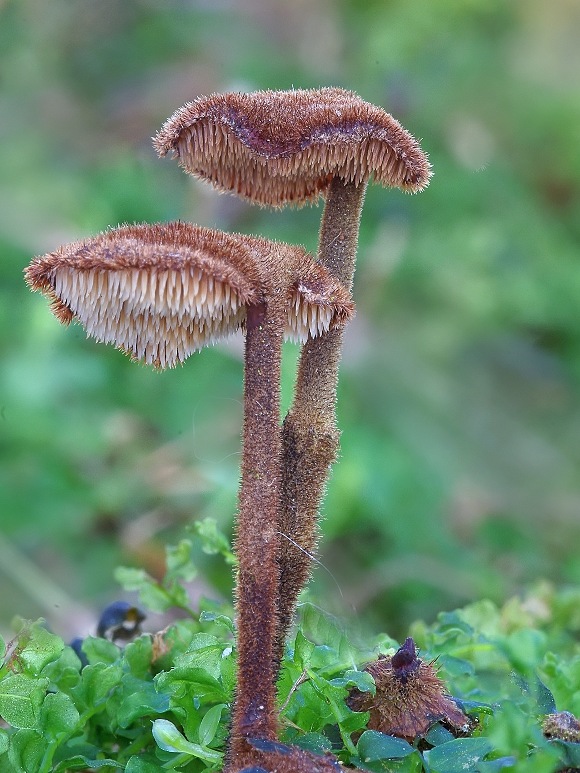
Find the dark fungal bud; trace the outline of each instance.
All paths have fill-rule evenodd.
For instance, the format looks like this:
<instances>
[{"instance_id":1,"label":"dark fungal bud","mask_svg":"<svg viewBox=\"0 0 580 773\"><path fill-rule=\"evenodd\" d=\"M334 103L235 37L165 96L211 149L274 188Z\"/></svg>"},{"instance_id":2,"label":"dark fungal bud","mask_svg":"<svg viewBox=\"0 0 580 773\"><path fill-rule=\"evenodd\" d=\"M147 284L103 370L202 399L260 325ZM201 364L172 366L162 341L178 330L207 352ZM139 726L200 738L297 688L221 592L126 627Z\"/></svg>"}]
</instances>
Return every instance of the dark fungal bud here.
<instances>
[{"instance_id":1,"label":"dark fungal bud","mask_svg":"<svg viewBox=\"0 0 580 773\"><path fill-rule=\"evenodd\" d=\"M417 656L414 640L409 636L403 644L392 657L391 664L394 672L401 682L405 683L410 675L416 671L420 667L421 663Z\"/></svg>"},{"instance_id":2,"label":"dark fungal bud","mask_svg":"<svg viewBox=\"0 0 580 773\"><path fill-rule=\"evenodd\" d=\"M412 741L426 733L431 725L439 720L457 735L463 735L471 730L470 722L447 692L433 665L418 658L414 641L410 636L392 657L384 656L366 666L365 670L374 678L377 693L373 696L354 689L346 702L353 711L370 712L368 728Z\"/></svg>"}]
</instances>

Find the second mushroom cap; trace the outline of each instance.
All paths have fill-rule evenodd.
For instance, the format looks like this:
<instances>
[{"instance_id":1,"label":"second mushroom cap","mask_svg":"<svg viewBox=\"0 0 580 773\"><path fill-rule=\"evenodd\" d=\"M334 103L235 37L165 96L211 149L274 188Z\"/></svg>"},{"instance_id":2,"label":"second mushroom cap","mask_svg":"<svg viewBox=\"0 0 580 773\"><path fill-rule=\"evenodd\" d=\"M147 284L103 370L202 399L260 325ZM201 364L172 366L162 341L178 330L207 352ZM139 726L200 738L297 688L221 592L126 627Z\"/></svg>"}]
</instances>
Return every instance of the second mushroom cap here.
<instances>
[{"instance_id":1,"label":"second mushroom cap","mask_svg":"<svg viewBox=\"0 0 580 773\"><path fill-rule=\"evenodd\" d=\"M109 230L95 237L66 245L52 253L35 259L25 271L30 288L44 292L51 300L54 313L65 325L76 318L91 336L102 342L113 343L136 359L159 368L172 367L200 348L234 332L243 326L248 306L260 302L272 290L287 292L286 336L302 340L347 321L353 312L353 305L347 292L303 249L259 238L223 232L179 222L165 224L125 226ZM293 276L290 286L279 287L288 275Z\"/></svg>"}]
</instances>

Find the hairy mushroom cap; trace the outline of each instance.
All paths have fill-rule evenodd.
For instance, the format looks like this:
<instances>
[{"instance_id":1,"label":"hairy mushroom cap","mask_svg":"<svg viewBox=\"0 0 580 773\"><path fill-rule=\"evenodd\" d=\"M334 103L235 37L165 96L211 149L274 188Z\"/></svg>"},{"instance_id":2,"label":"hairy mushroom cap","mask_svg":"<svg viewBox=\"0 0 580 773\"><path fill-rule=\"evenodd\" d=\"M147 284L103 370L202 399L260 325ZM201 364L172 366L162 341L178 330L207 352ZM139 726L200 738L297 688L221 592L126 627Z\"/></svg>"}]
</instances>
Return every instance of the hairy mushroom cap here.
<instances>
[{"instance_id":1,"label":"hairy mushroom cap","mask_svg":"<svg viewBox=\"0 0 580 773\"><path fill-rule=\"evenodd\" d=\"M410 636L391 658L383 656L366 666L365 670L372 675L376 686L376 694L372 696L354 689L351 693L347 702L353 711L370 711L368 727L386 734L400 737L412 742L419 736L424 735L433 723L440 720L458 734L466 734L471 728L470 722L447 692L432 663L427 663L417 657L414 640Z\"/></svg>"},{"instance_id":2,"label":"hairy mushroom cap","mask_svg":"<svg viewBox=\"0 0 580 773\"><path fill-rule=\"evenodd\" d=\"M47 295L57 318L65 324L78 319L89 335L100 341L114 344L134 358L159 368L172 367L200 348L234 332L244 324L247 307L260 301L289 273L295 278L290 287L282 287L288 296L286 336L303 339L342 324L350 318L354 307L347 292L303 249L258 238L226 233L179 222L165 224L125 226L107 231L95 237L66 245L47 255L34 259L24 273L30 287Z\"/></svg>"},{"instance_id":3,"label":"hairy mushroom cap","mask_svg":"<svg viewBox=\"0 0 580 773\"><path fill-rule=\"evenodd\" d=\"M317 90L261 91L245 94L237 93L213 94L186 104L173 114L154 138L154 145L160 157L172 152L186 172L211 182L220 190L232 192L263 205L280 206L286 203L303 204L324 194L334 176L359 184L373 175L376 183L416 193L428 185L432 170L427 157L411 134L386 111L363 100L353 92L337 88L322 88Z\"/></svg>"}]
</instances>

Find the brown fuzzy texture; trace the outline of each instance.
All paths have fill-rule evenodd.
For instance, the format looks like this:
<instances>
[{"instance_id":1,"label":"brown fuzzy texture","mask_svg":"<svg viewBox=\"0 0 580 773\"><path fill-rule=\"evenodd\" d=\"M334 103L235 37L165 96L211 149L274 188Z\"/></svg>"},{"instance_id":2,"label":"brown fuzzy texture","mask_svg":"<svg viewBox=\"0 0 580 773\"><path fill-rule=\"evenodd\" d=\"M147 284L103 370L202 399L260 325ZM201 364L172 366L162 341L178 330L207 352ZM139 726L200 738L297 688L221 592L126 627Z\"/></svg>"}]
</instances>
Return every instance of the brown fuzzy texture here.
<instances>
[{"instance_id":1,"label":"brown fuzzy texture","mask_svg":"<svg viewBox=\"0 0 580 773\"><path fill-rule=\"evenodd\" d=\"M167 224L123 226L93 237L64 246L52 253L35 259L26 270L26 280L32 289L39 290L48 296L53 312L65 325L75 318L98 340L114 344L134 358L159 368L172 367L202 347L232 333L245 324L246 308L263 296L266 276L273 284L285 261L295 266L294 278L289 288L284 330L287 337L303 340L328 328L343 324L353 314L353 305L347 292L301 248L277 244L263 239L218 231L179 222Z\"/></svg>"},{"instance_id":2,"label":"brown fuzzy texture","mask_svg":"<svg viewBox=\"0 0 580 773\"><path fill-rule=\"evenodd\" d=\"M281 449L279 428L280 374L284 304L269 294L268 302L253 306L248 311L245 357L244 414L243 445L239 509L237 521L235 547L238 558L238 570L235 593L237 617L238 661L238 676L230 742L230 757L237 762L246 745L245 738L250 735L275 740L278 728L274 683L277 670L274 654L274 644L277 627L277 595L279 580L277 557L279 541L278 518L280 495L280 463Z\"/></svg>"},{"instance_id":3,"label":"brown fuzzy texture","mask_svg":"<svg viewBox=\"0 0 580 773\"><path fill-rule=\"evenodd\" d=\"M300 205L325 194L334 175L358 185L372 176L377 183L411 192L421 191L429 182L432 171L427 158L415 139L388 112L363 100L353 92L338 88L217 94L198 98L179 109L169 118L153 140L160 157L172 152L186 172L210 182L221 191L231 192L260 204L277 207L289 203Z\"/></svg>"},{"instance_id":4,"label":"brown fuzzy texture","mask_svg":"<svg viewBox=\"0 0 580 773\"><path fill-rule=\"evenodd\" d=\"M434 722L440 721L458 734L466 734L471 728L470 722L447 692L433 665L417 658L413 639L408 639L392 658L384 656L366 666L365 670L372 675L376 685L376 696L353 689L347 703L353 711L370 711L368 728L405 739L411 743L419 736L423 736Z\"/></svg>"},{"instance_id":5,"label":"brown fuzzy texture","mask_svg":"<svg viewBox=\"0 0 580 773\"><path fill-rule=\"evenodd\" d=\"M571 712L563 711L546 715L542 723L542 728L544 735L548 738L560 739L564 741L576 743L580 742L580 722Z\"/></svg>"},{"instance_id":6,"label":"brown fuzzy texture","mask_svg":"<svg viewBox=\"0 0 580 773\"><path fill-rule=\"evenodd\" d=\"M341 327L305 342L301 354L293 404L283 423L282 502L281 516L280 571L279 631L276 648L281 655L292 622L299 593L308 581L319 538L319 510L332 465L337 457L340 437L336 419L336 395L343 334ZM360 219L366 185L344 184L336 177L330 186L320 232L319 259L346 289L351 290L354 272Z\"/></svg>"},{"instance_id":7,"label":"brown fuzzy texture","mask_svg":"<svg viewBox=\"0 0 580 773\"><path fill-rule=\"evenodd\" d=\"M248 750L248 738L257 736L272 741L277 737L278 723L274 686L280 663L276 644L279 627L278 614L280 575L279 559L280 543L281 470L280 399L280 366L283 329L288 306L288 286L296 286L297 265L285 261L285 274L279 269L275 281L269 281L264 303L248 307L246 340L242 480L236 542L236 550L239 560L236 593L238 625L238 684L233 712L229 757L237 767ZM314 298L324 290L315 280L318 275L314 271L309 280L303 278L303 291ZM301 769L281 766L277 770Z\"/></svg>"}]
</instances>

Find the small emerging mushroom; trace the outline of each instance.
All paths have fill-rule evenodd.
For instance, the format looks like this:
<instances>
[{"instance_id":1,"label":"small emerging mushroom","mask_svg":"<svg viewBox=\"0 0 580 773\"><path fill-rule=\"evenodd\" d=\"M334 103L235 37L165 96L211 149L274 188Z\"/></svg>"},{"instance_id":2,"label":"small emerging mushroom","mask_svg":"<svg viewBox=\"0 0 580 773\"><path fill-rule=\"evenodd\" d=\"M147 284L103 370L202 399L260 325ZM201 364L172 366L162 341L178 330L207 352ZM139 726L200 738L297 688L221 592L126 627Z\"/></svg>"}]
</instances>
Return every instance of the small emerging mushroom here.
<instances>
[{"instance_id":1,"label":"small emerging mushroom","mask_svg":"<svg viewBox=\"0 0 580 773\"><path fill-rule=\"evenodd\" d=\"M63 323L77 318L92 336L118 345L133 357L163 368L182 361L195 349L244 325L246 330L243 440L236 547L238 559L236 592L238 635L238 681L230 749L233 761L251 750L246 740L250 735L274 741L277 735L275 644L277 617L281 443L280 432L280 361L284 332L303 338L343 324L354 312L349 294L303 249L248 236L228 234L183 223L124 226L67 246L33 261L25 273L30 287L43 292L52 300L53 311Z\"/></svg>"},{"instance_id":2,"label":"small emerging mushroom","mask_svg":"<svg viewBox=\"0 0 580 773\"><path fill-rule=\"evenodd\" d=\"M367 727L389 735L401 737L412 743L418 736L424 735L433 723L440 721L458 734L465 734L471 730L470 722L447 692L433 665L418 658L414 641L410 636L392 657L384 656L366 666L364 670L371 674L375 682L376 690L375 696L353 689L347 702L352 710L361 712L370 711L370 718Z\"/></svg>"}]
</instances>

